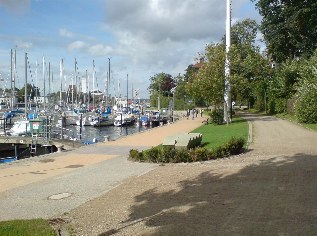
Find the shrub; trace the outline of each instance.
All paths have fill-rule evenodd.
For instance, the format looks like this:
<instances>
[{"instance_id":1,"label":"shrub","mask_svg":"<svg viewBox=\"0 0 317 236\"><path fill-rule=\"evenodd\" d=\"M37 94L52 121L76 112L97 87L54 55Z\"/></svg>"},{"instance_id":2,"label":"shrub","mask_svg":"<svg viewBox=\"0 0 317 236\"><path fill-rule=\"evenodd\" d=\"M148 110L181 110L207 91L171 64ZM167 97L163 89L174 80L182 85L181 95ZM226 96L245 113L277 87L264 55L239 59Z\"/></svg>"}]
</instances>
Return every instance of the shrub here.
<instances>
[{"instance_id":1,"label":"shrub","mask_svg":"<svg viewBox=\"0 0 317 236\"><path fill-rule=\"evenodd\" d=\"M129 158L135 160L143 161L143 153L138 151L139 150L133 149L132 148L129 152Z\"/></svg>"},{"instance_id":2,"label":"shrub","mask_svg":"<svg viewBox=\"0 0 317 236\"><path fill-rule=\"evenodd\" d=\"M144 151L143 153L145 160L152 162L156 162L158 163L159 158L158 158L160 154L160 148L158 147L151 147L153 148Z\"/></svg>"},{"instance_id":3,"label":"shrub","mask_svg":"<svg viewBox=\"0 0 317 236\"><path fill-rule=\"evenodd\" d=\"M190 158L190 156L188 150L184 149L180 149L182 150L177 150L175 154L174 161L176 163L185 162L189 162Z\"/></svg>"},{"instance_id":4,"label":"shrub","mask_svg":"<svg viewBox=\"0 0 317 236\"><path fill-rule=\"evenodd\" d=\"M160 163L167 163L169 162L174 163L187 162L204 161L212 159L221 158L231 155L236 155L242 153L245 142L244 138L238 138L232 137L227 143L212 150L211 151L207 149L202 147L198 147L194 149L186 150L188 149L182 149L178 150L171 148L162 146L154 147L150 149L140 152L132 148L129 153L129 157L134 160L151 162Z\"/></svg>"},{"instance_id":5,"label":"shrub","mask_svg":"<svg viewBox=\"0 0 317 236\"><path fill-rule=\"evenodd\" d=\"M164 163L173 162L174 156L175 158L176 150L174 148L166 147L162 147L160 154L158 157L159 161L160 162Z\"/></svg>"},{"instance_id":6,"label":"shrub","mask_svg":"<svg viewBox=\"0 0 317 236\"><path fill-rule=\"evenodd\" d=\"M245 143L245 140L242 138L237 138L233 137L224 145L225 155L237 155L243 152L243 148Z\"/></svg>"},{"instance_id":7,"label":"shrub","mask_svg":"<svg viewBox=\"0 0 317 236\"><path fill-rule=\"evenodd\" d=\"M310 84L306 83L302 85L302 86L299 90L298 94L298 98L296 102L295 103L295 114L299 122L304 123L316 123L317 121L317 85L315 84Z\"/></svg>"},{"instance_id":8,"label":"shrub","mask_svg":"<svg viewBox=\"0 0 317 236\"><path fill-rule=\"evenodd\" d=\"M221 109L216 109L209 113L209 115L211 119L211 123L216 124L218 125L223 124L224 116L224 111Z\"/></svg>"},{"instance_id":9,"label":"shrub","mask_svg":"<svg viewBox=\"0 0 317 236\"><path fill-rule=\"evenodd\" d=\"M209 160L210 156L210 152L205 148L200 147L193 149L189 151L189 153L191 161L204 161Z\"/></svg>"},{"instance_id":10,"label":"shrub","mask_svg":"<svg viewBox=\"0 0 317 236\"><path fill-rule=\"evenodd\" d=\"M211 159L215 159L224 157L225 155L225 151L223 147L221 146L220 146L216 148L211 151Z\"/></svg>"}]
</instances>

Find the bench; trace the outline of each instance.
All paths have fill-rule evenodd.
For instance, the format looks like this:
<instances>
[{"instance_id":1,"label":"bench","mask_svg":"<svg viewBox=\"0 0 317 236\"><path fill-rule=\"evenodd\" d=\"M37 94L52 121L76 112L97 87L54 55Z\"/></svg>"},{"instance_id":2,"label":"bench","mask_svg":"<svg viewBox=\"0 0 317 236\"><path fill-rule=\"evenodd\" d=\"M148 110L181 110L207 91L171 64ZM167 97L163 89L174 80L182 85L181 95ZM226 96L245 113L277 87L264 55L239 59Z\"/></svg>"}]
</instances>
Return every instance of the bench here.
<instances>
[{"instance_id":1,"label":"bench","mask_svg":"<svg viewBox=\"0 0 317 236\"><path fill-rule=\"evenodd\" d=\"M185 134L180 134L172 136L169 136L165 138L162 145L164 146L173 148L178 149L189 149L194 148L200 145L202 140L202 134L198 133L187 133Z\"/></svg>"},{"instance_id":2,"label":"bench","mask_svg":"<svg viewBox=\"0 0 317 236\"><path fill-rule=\"evenodd\" d=\"M203 124L204 122L207 126L209 123L209 118L207 118L207 119L202 121Z\"/></svg>"}]
</instances>

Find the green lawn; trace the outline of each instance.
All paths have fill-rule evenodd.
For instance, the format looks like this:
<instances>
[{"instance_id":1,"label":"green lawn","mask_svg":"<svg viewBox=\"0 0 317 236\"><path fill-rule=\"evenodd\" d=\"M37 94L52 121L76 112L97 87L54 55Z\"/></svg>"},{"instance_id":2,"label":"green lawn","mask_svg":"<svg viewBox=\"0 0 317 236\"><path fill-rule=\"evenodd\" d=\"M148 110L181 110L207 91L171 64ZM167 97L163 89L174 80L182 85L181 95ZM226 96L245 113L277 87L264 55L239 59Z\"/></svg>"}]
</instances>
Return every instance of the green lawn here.
<instances>
[{"instance_id":1,"label":"green lawn","mask_svg":"<svg viewBox=\"0 0 317 236\"><path fill-rule=\"evenodd\" d=\"M42 219L35 219L31 220L22 220L4 221L0 222L0 235L13 236L55 236L56 234L55 232L51 227L46 220Z\"/></svg>"},{"instance_id":2,"label":"green lawn","mask_svg":"<svg viewBox=\"0 0 317 236\"><path fill-rule=\"evenodd\" d=\"M244 138L247 143L248 137L248 125L247 121L241 118L237 117L233 118L233 122L231 124L227 125L226 124L222 125L212 125L214 124L203 125L191 132L195 132L202 133L203 138L202 142L204 146L205 147L209 149L217 147L222 145L226 143L232 137L241 138L239 137Z\"/></svg>"}]
</instances>

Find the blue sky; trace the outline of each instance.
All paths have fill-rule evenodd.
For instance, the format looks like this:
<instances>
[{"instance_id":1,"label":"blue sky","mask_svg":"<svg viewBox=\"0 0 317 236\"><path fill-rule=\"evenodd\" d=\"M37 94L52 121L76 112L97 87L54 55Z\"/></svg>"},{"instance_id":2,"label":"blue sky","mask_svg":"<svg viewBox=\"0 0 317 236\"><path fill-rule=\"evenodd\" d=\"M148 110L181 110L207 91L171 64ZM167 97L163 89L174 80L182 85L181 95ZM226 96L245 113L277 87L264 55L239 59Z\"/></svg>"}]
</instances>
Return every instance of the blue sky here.
<instances>
[{"instance_id":1,"label":"blue sky","mask_svg":"<svg viewBox=\"0 0 317 236\"><path fill-rule=\"evenodd\" d=\"M219 41L225 32L225 17L226 1L221 0L98 0L0 0L0 86L10 88L10 50L15 49L17 53L17 87L20 88L24 85L25 75L25 53L28 53L29 69L28 82L35 83L36 62L38 62L38 85L41 90L43 82L42 71L42 59L44 55L47 69L49 61L50 62L53 79L52 91L58 91L60 78L59 67L60 59L64 60L64 69L63 88L69 85L74 72L74 59L78 62L78 77L84 77L87 70L92 85L93 61L95 61L96 79L95 84L103 91L108 68L108 57L111 61L111 85L109 89L112 95L118 95L118 83L120 83L121 94L126 94L125 88L127 73L129 77L129 86L139 90L142 98L149 97L147 89L149 85L150 77L161 72L169 73L173 76L184 73L188 65L194 63L199 53L203 51L206 44ZM246 18L261 20L250 0L240 0L232 2L232 22Z\"/></svg>"}]
</instances>

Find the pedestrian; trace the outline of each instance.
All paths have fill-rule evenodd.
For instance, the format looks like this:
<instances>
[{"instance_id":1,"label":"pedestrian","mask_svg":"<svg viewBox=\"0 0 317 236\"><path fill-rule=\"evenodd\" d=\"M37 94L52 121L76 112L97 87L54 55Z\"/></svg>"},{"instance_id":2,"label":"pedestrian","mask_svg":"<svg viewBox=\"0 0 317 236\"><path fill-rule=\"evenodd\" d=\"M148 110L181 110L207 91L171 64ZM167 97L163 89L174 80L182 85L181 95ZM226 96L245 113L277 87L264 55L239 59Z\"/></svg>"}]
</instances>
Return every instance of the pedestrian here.
<instances>
[{"instance_id":1,"label":"pedestrian","mask_svg":"<svg viewBox=\"0 0 317 236\"><path fill-rule=\"evenodd\" d=\"M191 109L192 118L194 121L195 110L193 109Z\"/></svg>"},{"instance_id":2,"label":"pedestrian","mask_svg":"<svg viewBox=\"0 0 317 236\"><path fill-rule=\"evenodd\" d=\"M203 109L201 109L200 112L201 118L203 114Z\"/></svg>"},{"instance_id":3,"label":"pedestrian","mask_svg":"<svg viewBox=\"0 0 317 236\"><path fill-rule=\"evenodd\" d=\"M199 111L200 110L196 109L196 118L197 118Z\"/></svg>"}]
</instances>

